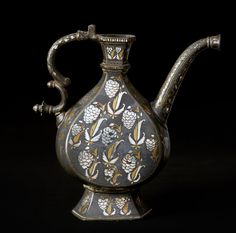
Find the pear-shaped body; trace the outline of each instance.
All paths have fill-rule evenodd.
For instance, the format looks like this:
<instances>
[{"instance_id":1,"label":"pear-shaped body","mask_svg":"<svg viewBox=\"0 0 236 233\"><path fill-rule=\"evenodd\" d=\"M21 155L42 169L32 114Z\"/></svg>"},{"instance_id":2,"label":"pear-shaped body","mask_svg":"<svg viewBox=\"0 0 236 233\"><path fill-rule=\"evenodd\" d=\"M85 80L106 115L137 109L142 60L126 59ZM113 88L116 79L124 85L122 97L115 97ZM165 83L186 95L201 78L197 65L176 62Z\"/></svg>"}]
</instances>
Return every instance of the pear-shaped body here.
<instances>
[{"instance_id":1,"label":"pear-shaped body","mask_svg":"<svg viewBox=\"0 0 236 233\"><path fill-rule=\"evenodd\" d=\"M61 95L61 102L55 106L44 104L33 106L34 111L53 113L57 116L57 124L58 128L56 140L56 147L58 159L66 171L82 180L84 184L85 191L80 201L72 211L74 215L83 220L123 220L140 218L147 214L150 210L143 202L138 191L138 186L147 181L156 173L162 169L170 154L170 142L166 122L176 95L190 64L199 53L207 48L219 49L220 43L220 35L204 38L190 45L179 57L169 73L155 101L149 104L130 83L127 74L129 66L128 59L131 44L136 39L134 35L95 34L95 25L90 25L87 32L79 31L63 37L56 41L49 51L47 61L48 69L54 80L48 83L48 87L58 89ZM100 42L103 53L103 61L101 65L103 72L102 78L94 88L65 113L64 111L67 97L66 86L70 84L70 79L63 76L55 67L54 62L57 49L68 42L88 39Z\"/></svg>"},{"instance_id":2,"label":"pear-shaped body","mask_svg":"<svg viewBox=\"0 0 236 233\"><path fill-rule=\"evenodd\" d=\"M105 72L99 84L89 93L84 97L72 108L68 112L63 122L58 129L57 140L57 150L58 156L62 164L70 171L88 183L96 186L116 188L130 187L146 180L155 172L163 155L163 128L157 124L157 120L148 102L143 98L140 95L129 82L127 77L118 72Z\"/></svg>"}]
</instances>

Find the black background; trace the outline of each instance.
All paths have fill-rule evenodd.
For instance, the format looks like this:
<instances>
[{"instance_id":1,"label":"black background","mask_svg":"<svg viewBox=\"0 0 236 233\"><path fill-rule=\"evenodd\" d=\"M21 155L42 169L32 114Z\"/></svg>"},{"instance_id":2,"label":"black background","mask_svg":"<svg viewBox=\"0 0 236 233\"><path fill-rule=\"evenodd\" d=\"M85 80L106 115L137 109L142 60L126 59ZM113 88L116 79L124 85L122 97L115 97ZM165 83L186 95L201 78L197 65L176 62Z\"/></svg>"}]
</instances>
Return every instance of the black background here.
<instances>
[{"instance_id":1,"label":"black background","mask_svg":"<svg viewBox=\"0 0 236 233\"><path fill-rule=\"evenodd\" d=\"M208 7L206 3L187 3L182 6L173 6L171 2L166 6L158 4L110 2L106 4L79 2L77 4L59 3L52 5L34 2L25 4L21 3L1 8L7 13L2 19L2 49L1 108L1 188L1 204L2 222L6 227L3 232L10 232L17 229L23 232L103 232L138 230L155 230L159 232L198 232L204 230L212 232L235 232L236 203L235 198L236 169L235 131L236 127L234 110L235 104L235 60L234 56L235 52L235 19L233 9L228 3L217 4L212 2ZM131 68L128 76L134 85L150 102L154 99L168 72L179 55L189 44L200 38L221 33L222 37L221 52L207 50L198 56L188 72L177 97L168 122L172 146L171 157L166 167L154 180L142 187L143 194L153 208L152 214L141 220L124 222L83 222L75 218L70 212L82 195L82 184L65 173L56 159L54 144L56 130L54 117L46 115L41 117L32 111L32 106L44 99L47 103L55 104L60 100L56 90L47 89L46 84L51 78L47 72L46 61L47 52L54 41L60 37L78 30L85 30L90 23L97 24L97 33L120 33L135 34L137 39L132 48L130 56ZM93 42L70 43L58 52L57 65L62 73L71 78L73 84L68 88L69 94L68 107L73 104L97 83L102 73L99 65L102 60L102 53L99 45Z\"/></svg>"}]
</instances>

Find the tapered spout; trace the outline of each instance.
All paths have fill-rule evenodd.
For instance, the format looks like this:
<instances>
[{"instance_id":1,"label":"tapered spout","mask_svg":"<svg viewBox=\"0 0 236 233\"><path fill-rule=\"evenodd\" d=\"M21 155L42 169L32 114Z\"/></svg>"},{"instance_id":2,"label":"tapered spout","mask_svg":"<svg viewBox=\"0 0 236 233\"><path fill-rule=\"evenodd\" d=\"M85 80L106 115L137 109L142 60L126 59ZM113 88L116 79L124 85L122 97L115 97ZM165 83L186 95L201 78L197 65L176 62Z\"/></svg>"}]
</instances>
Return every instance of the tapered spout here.
<instances>
[{"instance_id":1,"label":"tapered spout","mask_svg":"<svg viewBox=\"0 0 236 233\"><path fill-rule=\"evenodd\" d=\"M152 104L153 109L159 119L165 124L168 118L170 111L179 88L187 71L194 59L199 53L207 48L216 49L220 49L220 35L216 35L199 40L189 46L179 57L172 68L167 77L158 94L156 98Z\"/></svg>"}]
</instances>

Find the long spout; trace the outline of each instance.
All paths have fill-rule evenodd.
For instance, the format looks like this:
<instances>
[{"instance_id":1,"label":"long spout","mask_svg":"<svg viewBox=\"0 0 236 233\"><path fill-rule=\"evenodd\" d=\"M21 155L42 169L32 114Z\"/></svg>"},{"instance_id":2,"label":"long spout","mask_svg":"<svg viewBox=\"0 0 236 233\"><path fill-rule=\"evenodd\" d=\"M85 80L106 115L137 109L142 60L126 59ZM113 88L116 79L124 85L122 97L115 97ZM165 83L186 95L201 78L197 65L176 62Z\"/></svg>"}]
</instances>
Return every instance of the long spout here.
<instances>
[{"instance_id":1,"label":"long spout","mask_svg":"<svg viewBox=\"0 0 236 233\"><path fill-rule=\"evenodd\" d=\"M160 120L165 124L168 118L170 111L179 88L182 82L187 71L194 59L199 53L207 48L215 49L219 50L220 46L220 35L216 35L199 40L189 46L179 57L172 68L167 77L158 94L156 98L152 104L153 109L157 115Z\"/></svg>"}]
</instances>

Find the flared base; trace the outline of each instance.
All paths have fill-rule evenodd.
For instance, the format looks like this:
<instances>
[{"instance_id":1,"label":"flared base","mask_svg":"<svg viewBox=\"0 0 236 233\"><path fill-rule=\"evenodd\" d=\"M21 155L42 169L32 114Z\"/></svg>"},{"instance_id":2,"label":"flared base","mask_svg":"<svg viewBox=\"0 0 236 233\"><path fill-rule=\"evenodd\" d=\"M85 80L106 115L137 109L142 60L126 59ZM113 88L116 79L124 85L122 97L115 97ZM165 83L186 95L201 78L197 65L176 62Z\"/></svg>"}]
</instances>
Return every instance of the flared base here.
<instances>
[{"instance_id":1,"label":"flared base","mask_svg":"<svg viewBox=\"0 0 236 233\"><path fill-rule=\"evenodd\" d=\"M138 190L126 191L113 191L115 192L98 191L89 186L85 186L85 191L81 199L77 205L72 211L75 216L82 220L130 220L139 219L143 217L152 210L146 206L141 199L140 194Z\"/></svg>"}]
</instances>

